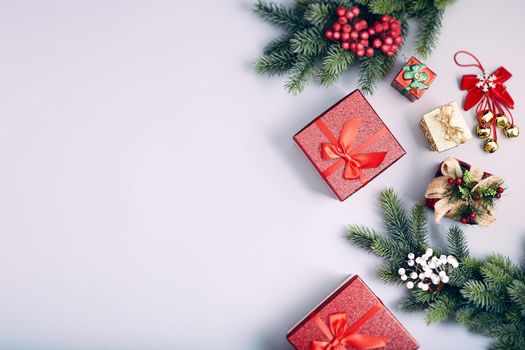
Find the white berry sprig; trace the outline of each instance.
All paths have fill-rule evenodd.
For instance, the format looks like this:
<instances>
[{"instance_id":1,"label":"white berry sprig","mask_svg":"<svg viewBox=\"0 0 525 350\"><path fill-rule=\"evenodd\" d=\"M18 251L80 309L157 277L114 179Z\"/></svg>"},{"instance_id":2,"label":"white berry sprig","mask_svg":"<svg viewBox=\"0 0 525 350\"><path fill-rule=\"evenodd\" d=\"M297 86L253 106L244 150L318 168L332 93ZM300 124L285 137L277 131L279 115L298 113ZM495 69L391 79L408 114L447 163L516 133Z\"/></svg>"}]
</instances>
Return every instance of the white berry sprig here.
<instances>
[{"instance_id":1,"label":"white berry sprig","mask_svg":"<svg viewBox=\"0 0 525 350\"><path fill-rule=\"evenodd\" d=\"M434 293L440 291L449 281L451 272L460 265L457 260L453 255L442 255L439 257L433 255L433 251L431 248L427 248L425 253L421 256L415 257L415 253L409 253L407 262L408 268L400 268L398 272L402 281L407 281L405 286L409 289L413 289L415 286L424 291L429 291Z\"/></svg>"}]
</instances>

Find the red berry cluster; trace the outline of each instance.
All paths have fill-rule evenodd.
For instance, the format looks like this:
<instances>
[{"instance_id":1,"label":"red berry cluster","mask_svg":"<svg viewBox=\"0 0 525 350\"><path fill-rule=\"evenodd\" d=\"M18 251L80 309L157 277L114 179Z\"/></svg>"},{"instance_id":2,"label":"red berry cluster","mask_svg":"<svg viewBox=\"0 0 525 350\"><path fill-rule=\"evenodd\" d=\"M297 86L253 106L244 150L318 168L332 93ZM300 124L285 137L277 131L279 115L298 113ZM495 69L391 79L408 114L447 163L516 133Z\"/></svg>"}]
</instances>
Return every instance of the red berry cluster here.
<instances>
[{"instance_id":1,"label":"red berry cluster","mask_svg":"<svg viewBox=\"0 0 525 350\"><path fill-rule=\"evenodd\" d=\"M359 57L366 56L370 57L375 55L375 50L378 50L389 57L393 56L398 50L403 41L401 34L401 26L398 20L387 15L383 15L380 21L375 22L369 26L368 22L363 19L359 19L360 9L356 6L348 8L340 5L336 10L337 20L330 28L325 31L325 37L330 40L339 41L342 48L353 52Z\"/></svg>"}]
</instances>

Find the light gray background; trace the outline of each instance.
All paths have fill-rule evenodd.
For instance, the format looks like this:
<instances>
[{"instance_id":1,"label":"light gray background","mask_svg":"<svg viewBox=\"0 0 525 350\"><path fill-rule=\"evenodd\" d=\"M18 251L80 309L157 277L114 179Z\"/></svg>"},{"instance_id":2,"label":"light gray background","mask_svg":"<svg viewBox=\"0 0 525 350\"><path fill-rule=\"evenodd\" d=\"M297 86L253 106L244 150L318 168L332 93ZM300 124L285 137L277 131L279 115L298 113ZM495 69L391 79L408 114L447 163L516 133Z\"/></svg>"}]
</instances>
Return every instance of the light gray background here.
<instances>
[{"instance_id":1,"label":"light gray background","mask_svg":"<svg viewBox=\"0 0 525 350\"><path fill-rule=\"evenodd\" d=\"M503 138L500 151L492 155L484 154L477 139L442 155L429 151L418 124L421 114L451 100L461 101L465 94L458 89L458 77L472 70L457 68L451 58L458 48L475 52L490 71L504 64L514 75L507 85L517 103L517 122L523 123L524 80L522 7L518 1L460 1L447 11L439 46L426 62L439 76L423 99L412 104L389 86L394 72L380 85L370 101L409 154L343 204L333 198L325 184L292 142L292 135L325 109L355 88L355 71L345 76L338 85L326 89L313 84L299 97L288 96L281 87L285 79L256 76L251 69L252 62L279 31L258 19L250 10L252 0L190 1L37 1L0 1L0 308L0 349L291 349L285 339L286 330L350 274L360 274L420 342L423 349L486 349L488 339L470 334L452 322L427 328L422 314L405 314L396 309L405 290L385 286L374 276L379 260L347 244L343 237L347 223L381 226L376 197L385 186L394 186L408 204L421 199L439 161L451 154L507 179L509 189L497 210L498 221L489 228L465 228L474 254L480 256L495 251L521 260L525 235L523 167L524 136L511 142ZM431 227L435 238L441 243L450 220ZM407 57L413 52L411 43L402 49ZM473 112L465 112L468 123L474 125Z\"/></svg>"}]
</instances>

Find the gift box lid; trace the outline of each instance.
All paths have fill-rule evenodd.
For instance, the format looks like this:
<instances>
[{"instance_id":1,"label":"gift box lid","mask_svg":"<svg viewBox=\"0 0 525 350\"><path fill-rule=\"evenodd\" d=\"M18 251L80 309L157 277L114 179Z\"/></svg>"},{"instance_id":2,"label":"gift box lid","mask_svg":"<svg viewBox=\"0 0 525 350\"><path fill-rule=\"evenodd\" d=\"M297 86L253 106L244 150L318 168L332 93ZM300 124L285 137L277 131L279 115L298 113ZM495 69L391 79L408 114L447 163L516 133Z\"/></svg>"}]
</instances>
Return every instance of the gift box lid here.
<instances>
[{"instance_id":1,"label":"gift box lid","mask_svg":"<svg viewBox=\"0 0 525 350\"><path fill-rule=\"evenodd\" d=\"M336 197L341 201L347 198L385 170L402 157L406 152L370 104L359 90L355 90L339 101L316 118L299 131L293 138L295 142L303 152L327 184ZM352 131L344 133L344 137L351 135L347 141L349 148L348 154L352 157L356 157L362 165L359 169L359 178L345 178L349 162L345 163L343 157L325 158L323 152L323 144L339 146L342 138L344 129L348 130L349 126ZM381 153L385 154L381 162L374 163L374 157Z\"/></svg>"},{"instance_id":2,"label":"gift box lid","mask_svg":"<svg viewBox=\"0 0 525 350\"><path fill-rule=\"evenodd\" d=\"M347 279L333 292L296 324L287 334L287 338L294 347L299 350L311 349L312 342L329 340L319 321L328 325L331 315L344 313L347 318L347 326L352 327L356 325L355 333L361 334L370 337L383 339L386 343L380 349L391 350L411 350L419 348L419 344L398 321L363 281L359 276L352 276Z\"/></svg>"}]
</instances>

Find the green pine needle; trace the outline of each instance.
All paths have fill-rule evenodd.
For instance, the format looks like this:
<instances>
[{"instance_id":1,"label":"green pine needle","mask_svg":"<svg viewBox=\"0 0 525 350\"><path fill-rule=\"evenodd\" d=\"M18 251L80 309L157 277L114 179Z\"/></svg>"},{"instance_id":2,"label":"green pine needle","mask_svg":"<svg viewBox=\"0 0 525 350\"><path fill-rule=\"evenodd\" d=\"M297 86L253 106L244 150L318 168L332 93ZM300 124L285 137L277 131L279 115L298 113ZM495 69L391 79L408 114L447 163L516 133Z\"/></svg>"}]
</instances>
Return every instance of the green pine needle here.
<instances>
[{"instance_id":1,"label":"green pine needle","mask_svg":"<svg viewBox=\"0 0 525 350\"><path fill-rule=\"evenodd\" d=\"M446 320L453 311L455 306L454 300L446 295L442 295L434 302L433 302L427 310L426 317L427 324L434 324Z\"/></svg>"},{"instance_id":2,"label":"green pine needle","mask_svg":"<svg viewBox=\"0 0 525 350\"><path fill-rule=\"evenodd\" d=\"M416 38L415 49L416 53L424 58L428 57L432 50L437 44L439 34L441 29L444 10L439 9L432 7L424 11L419 18L419 22L420 28Z\"/></svg>"},{"instance_id":3,"label":"green pine needle","mask_svg":"<svg viewBox=\"0 0 525 350\"><path fill-rule=\"evenodd\" d=\"M444 9L448 6L455 2L457 0L434 0L434 6L439 9L443 10Z\"/></svg>"},{"instance_id":4,"label":"green pine needle","mask_svg":"<svg viewBox=\"0 0 525 350\"><path fill-rule=\"evenodd\" d=\"M374 92L376 83L384 78L391 69L395 61L396 55L391 57L387 57L383 55L377 55L375 56L362 58L360 61L360 75L358 83L359 86L362 91L367 94L371 94Z\"/></svg>"},{"instance_id":5,"label":"green pine needle","mask_svg":"<svg viewBox=\"0 0 525 350\"><path fill-rule=\"evenodd\" d=\"M311 24L322 30L333 16L335 10L337 6L335 3L311 3L307 8L304 14L304 18Z\"/></svg>"},{"instance_id":6,"label":"green pine needle","mask_svg":"<svg viewBox=\"0 0 525 350\"><path fill-rule=\"evenodd\" d=\"M372 13L380 15L387 14L391 14L397 11L400 11L404 6L404 1L396 0L371 0L368 4L369 9Z\"/></svg>"},{"instance_id":7,"label":"green pine needle","mask_svg":"<svg viewBox=\"0 0 525 350\"><path fill-rule=\"evenodd\" d=\"M266 55L278 52L288 51L291 52L290 39L293 38L289 35L283 35L281 36L276 38L269 42L265 47L263 53L264 54Z\"/></svg>"},{"instance_id":8,"label":"green pine needle","mask_svg":"<svg viewBox=\"0 0 525 350\"><path fill-rule=\"evenodd\" d=\"M354 60L355 54L349 51L343 50L339 44L332 44L329 48L327 54L323 60L321 70L319 75L319 79L322 85L328 86L334 83L348 68Z\"/></svg>"},{"instance_id":9,"label":"green pine needle","mask_svg":"<svg viewBox=\"0 0 525 350\"><path fill-rule=\"evenodd\" d=\"M428 218L427 215L427 211L422 203L418 203L413 206L411 211L411 215L409 225L409 236L411 248L413 253L416 253L424 251L428 245L427 239L428 235L428 231L427 222Z\"/></svg>"},{"instance_id":10,"label":"green pine needle","mask_svg":"<svg viewBox=\"0 0 525 350\"><path fill-rule=\"evenodd\" d=\"M288 80L285 84L285 88L290 94L295 95L299 93L303 90L307 83L315 74L315 61L310 57L301 55L297 57L297 58L293 66L289 71L290 72Z\"/></svg>"},{"instance_id":11,"label":"green pine needle","mask_svg":"<svg viewBox=\"0 0 525 350\"><path fill-rule=\"evenodd\" d=\"M255 70L258 74L279 75L283 74L289 71L294 65L296 61L296 55L289 49L283 49L285 50L278 51L263 55L255 62Z\"/></svg>"},{"instance_id":12,"label":"green pine needle","mask_svg":"<svg viewBox=\"0 0 525 350\"><path fill-rule=\"evenodd\" d=\"M450 227L448 232L447 239L448 244L450 253L454 256L460 261L465 258L469 256L469 251L466 239L462 230L456 225Z\"/></svg>"},{"instance_id":13,"label":"green pine needle","mask_svg":"<svg viewBox=\"0 0 525 350\"><path fill-rule=\"evenodd\" d=\"M294 52L300 54L311 57L317 55L321 54L326 48L327 42L323 37L320 30L314 27L311 27L297 32L290 41L291 47Z\"/></svg>"},{"instance_id":14,"label":"green pine needle","mask_svg":"<svg viewBox=\"0 0 525 350\"><path fill-rule=\"evenodd\" d=\"M381 192L380 199L380 203L384 219L387 229L387 231L392 238L401 242L407 242L407 239L410 239L409 234L409 221L400 199L392 188L389 188Z\"/></svg>"},{"instance_id":15,"label":"green pine needle","mask_svg":"<svg viewBox=\"0 0 525 350\"><path fill-rule=\"evenodd\" d=\"M293 11L288 9L282 5L271 2L268 2L264 0L258 0L255 4L253 10L258 14L265 20L270 23L274 24L292 32L304 28L305 22Z\"/></svg>"}]
</instances>

